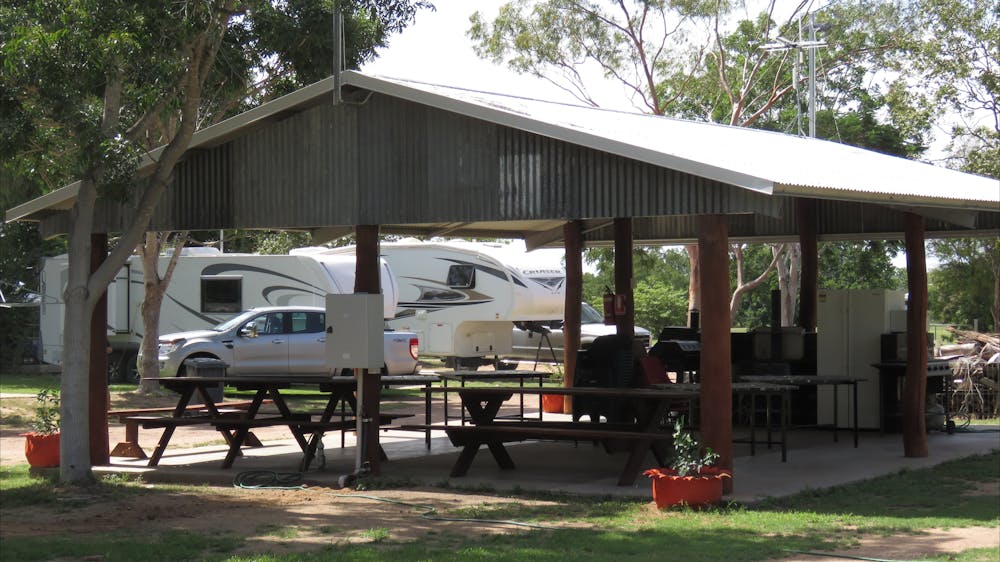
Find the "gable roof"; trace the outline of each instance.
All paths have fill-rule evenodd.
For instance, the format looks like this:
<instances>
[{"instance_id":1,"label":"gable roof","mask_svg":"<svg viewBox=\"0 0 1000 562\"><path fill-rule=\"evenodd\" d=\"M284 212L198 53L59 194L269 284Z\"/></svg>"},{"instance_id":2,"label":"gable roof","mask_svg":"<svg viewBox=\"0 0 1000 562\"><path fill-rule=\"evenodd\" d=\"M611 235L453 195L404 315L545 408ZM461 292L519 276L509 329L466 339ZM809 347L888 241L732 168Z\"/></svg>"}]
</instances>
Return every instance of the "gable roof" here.
<instances>
[{"instance_id":1,"label":"gable roof","mask_svg":"<svg viewBox=\"0 0 1000 562\"><path fill-rule=\"evenodd\" d=\"M379 94L625 158L729 185L766 197L801 197L852 204L876 204L920 213L954 225L982 229L981 213L1000 213L1000 181L832 142L758 130L589 107L369 75L346 71L341 78L344 90L362 100ZM332 102L333 78L328 78L194 134L189 151L213 148L250 134L290 115ZM400 224L397 231L415 234L448 232L454 235L481 236L550 231L566 220L564 216L552 216L528 225L523 221L505 224L501 218L471 224L462 222L426 224L411 230ZM6 220L40 220L71 208L79 186L78 182L8 210ZM140 174L152 168L162 149L149 152L140 166ZM673 230L658 239L682 238ZM853 213L848 206L837 214ZM595 222L594 232L604 223Z\"/></svg>"}]
</instances>

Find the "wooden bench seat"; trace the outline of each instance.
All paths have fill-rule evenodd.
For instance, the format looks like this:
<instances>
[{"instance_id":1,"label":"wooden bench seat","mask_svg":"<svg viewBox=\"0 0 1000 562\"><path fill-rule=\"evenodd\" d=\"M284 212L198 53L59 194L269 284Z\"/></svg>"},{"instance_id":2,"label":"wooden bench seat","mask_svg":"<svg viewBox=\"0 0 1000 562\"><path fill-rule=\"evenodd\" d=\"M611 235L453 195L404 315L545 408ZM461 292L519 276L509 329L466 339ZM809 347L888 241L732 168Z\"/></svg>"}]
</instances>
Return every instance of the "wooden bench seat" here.
<instances>
[{"instance_id":1,"label":"wooden bench seat","mask_svg":"<svg viewBox=\"0 0 1000 562\"><path fill-rule=\"evenodd\" d=\"M109 420L114 419L125 425L125 440L116 444L109 456L126 457L140 459L148 458L146 454L139 444L138 433L140 426L144 429L174 427L205 423L210 411L204 404L188 405L184 410L185 416L174 418L175 407L164 407L112 410L107 413ZM217 411L223 415L244 413L253 401L229 401L216 404ZM250 435L247 440L247 446L262 446L256 436ZM199 422L183 422L179 421L161 422L165 419L181 420L194 418ZM271 404L272 400L264 400L262 404Z\"/></svg>"},{"instance_id":2,"label":"wooden bench seat","mask_svg":"<svg viewBox=\"0 0 1000 562\"><path fill-rule=\"evenodd\" d=\"M659 463L665 466L666 460L664 444L672 441L671 432L646 432L621 429L627 426L573 422L498 422L484 425L404 425L403 429L423 430L428 429L445 431L453 445L463 448L451 471L451 477L464 476L468 471L480 447L486 444L501 469L514 469L514 464L503 444L530 440L573 441L592 441L602 443L608 453L627 451L632 453L619 480L619 485L631 485L638 470L641 454L647 449L651 450Z\"/></svg>"}]
</instances>

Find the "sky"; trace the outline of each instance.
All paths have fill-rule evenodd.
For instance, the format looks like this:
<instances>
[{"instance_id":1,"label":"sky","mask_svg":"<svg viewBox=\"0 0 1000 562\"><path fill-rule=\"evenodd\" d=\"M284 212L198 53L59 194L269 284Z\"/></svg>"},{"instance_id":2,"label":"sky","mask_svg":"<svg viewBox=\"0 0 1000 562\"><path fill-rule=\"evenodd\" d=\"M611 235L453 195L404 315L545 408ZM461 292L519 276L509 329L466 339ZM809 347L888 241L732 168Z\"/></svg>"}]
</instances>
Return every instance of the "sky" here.
<instances>
[{"instance_id":1,"label":"sky","mask_svg":"<svg viewBox=\"0 0 1000 562\"><path fill-rule=\"evenodd\" d=\"M379 57L361 67L362 72L388 77L399 78L570 103L580 103L572 95L540 78L516 74L507 68L479 58L473 50L472 41L466 34L471 25L469 17L478 10L488 19L495 17L500 7L510 0L433 0L436 12L424 10L417 13L415 22L398 34L391 37L387 48L379 51ZM594 97L604 106L619 109L633 109L622 88L608 81L605 87L592 90ZM550 265L553 259L561 259L562 251L545 249L524 254L524 262ZM905 254L901 254L892 262L898 267L905 267ZM789 2L790 7L798 2Z\"/></svg>"}]
</instances>

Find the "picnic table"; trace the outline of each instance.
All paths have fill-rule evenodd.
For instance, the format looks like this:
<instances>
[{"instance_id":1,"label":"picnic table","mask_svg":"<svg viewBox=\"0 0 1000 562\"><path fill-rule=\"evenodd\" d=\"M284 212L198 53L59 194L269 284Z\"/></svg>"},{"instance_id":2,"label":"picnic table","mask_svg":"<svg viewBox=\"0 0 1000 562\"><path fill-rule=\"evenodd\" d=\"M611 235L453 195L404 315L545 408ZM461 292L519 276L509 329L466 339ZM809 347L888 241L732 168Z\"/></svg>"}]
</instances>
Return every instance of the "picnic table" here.
<instances>
[{"instance_id":1,"label":"picnic table","mask_svg":"<svg viewBox=\"0 0 1000 562\"><path fill-rule=\"evenodd\" d=\"M307 470L315 456L325 432L334 430L353 431L357 426L355 393L357 386L357 378L349 376L254 376L238 377L176 377L154 378L161 386L178 393L178 403L170 417L163 420L164 432L150 461L150 466L156 466L177 425L209 424L225 435L229 447L222 468L230 468L254 428L284 426L288 428L303 452L300 470ZM220 384L255 393L247 407L237 415L224 415L217 410L207 390ZM293 407L288 400L287 391L293 388L314 388L326 400L324 408L318 412ZM431 376L409 375L392 377L380 377L380 383L386 386L396 384L422 384L428 386L438 378ZM210 413L206 416L187 418L183 415L192 397L196 392L202 396ZM382 414L376 422L379 428L404 415ZM259 411L264 403L271 403L277 409L277 413ZM424 420L430 422L429 403ZM384 460L385 451L379 451Z\"/></svg>"},{"instance_id":2,"label":"picnic table","mask_svg":"<svg viewBox=\"0 0 1000 562\"><path fill-rule=\"evenodd\" d=\"M658 462L666 464L665 446L671 442L673 428L662 423L677 399L692 398L693 392L687 389L647 389L580 387L537 388L533 387L466 387L455 390L460 396L464 410L468 415L468 425L446 425L433 427L445 431L453 445L463 448L451 471L451 476L460 477L466 474L480 448L485 444L501 469L514 469L515 465L506 448L505 443L533 440L593 441L602 443L607 452L627 452L627 458L619 475L618 486L632 485L638 476L647 451L652 451ZM539 395L543 393L577 397L593 397L626 402L634 416L631 422L574 421L499 419L498 414L504 402L516 396Z\"/></svg>"},{"instance_id":3,"label":"picnic table","mask_svg":"<svg viewBox=\"0 0 1000 562\"><path fill-rule=\"evenodd\" d=\"M539 390L543 387L544 380L552 374L546 371L522 370L480 371L476 370L441 370L434 373L440 377L444 389L443 393L444 409L443 420L446 425L449 419L448 408L449 381L459 381L460 388L464 388L469 381L487 382L506 381L518 381L519 387L524 388L525 379L537 379ZM524 400L522 394L519 400L519 418L524 420ZM461 413L461 423L465 425L466 421L465 409ZM539 419L542 419L542 411L539 407Z\"/></svg>"}]
</instances>

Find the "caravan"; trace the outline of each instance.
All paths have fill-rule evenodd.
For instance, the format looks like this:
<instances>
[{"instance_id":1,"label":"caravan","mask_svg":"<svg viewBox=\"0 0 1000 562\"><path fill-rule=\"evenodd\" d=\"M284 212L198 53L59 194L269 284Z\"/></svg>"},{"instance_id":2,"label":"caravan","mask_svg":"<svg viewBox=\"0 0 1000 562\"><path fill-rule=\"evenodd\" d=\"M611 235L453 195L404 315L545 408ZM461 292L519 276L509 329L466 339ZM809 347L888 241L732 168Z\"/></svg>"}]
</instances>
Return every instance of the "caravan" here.
<instances>
[{"instance_id":1,"label":"caravan","mask_svg":"<svg viewBox=\"0 0 1000 562\"><path fill-rule=\"evenodd\" d=\"M513 321L547 321L564 316L564 273L551 267L555 282L548 276L528 277L519 268L494 257L505 254L503 244L405 241L380 244L381 255L396 276L399 298L396 313L389 325L396 329L416 332L421 344L421 354L443 357L453 366L471 367L488 363L511 352ZM354 256L354 247L338 248L305 248L292 251L292 255L321 255Z\"/></svg>"},{"instance_id":2,"label":"caravan","mask_svg":"<svg viewBox=\"0 0 1000 562\"><path fill-rule=\"evenodd\" d=\"M160 334L211 328L252 308L268 306L325 306L326 294L353 293L356 261L351 255L280 255L226 254L212 248L185 248L178 262L161 309ZM108 363L113 377L134 380L136 357L143 332L140 307L144 294L142 261L133 255L108 287L108 340L113 352ZM67 282L67 257L63 255L45 259L42 268L40 317L42 358L44 362L58 364L62 361L64 310L63 292ZM394 317L398 298L395 278L384 259L381 263L381 279L385 319ZM160 257L160 272L166 269L168 257Z\"/></svg>"}]
</instances>

